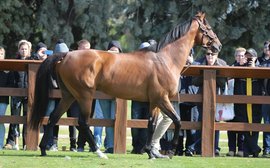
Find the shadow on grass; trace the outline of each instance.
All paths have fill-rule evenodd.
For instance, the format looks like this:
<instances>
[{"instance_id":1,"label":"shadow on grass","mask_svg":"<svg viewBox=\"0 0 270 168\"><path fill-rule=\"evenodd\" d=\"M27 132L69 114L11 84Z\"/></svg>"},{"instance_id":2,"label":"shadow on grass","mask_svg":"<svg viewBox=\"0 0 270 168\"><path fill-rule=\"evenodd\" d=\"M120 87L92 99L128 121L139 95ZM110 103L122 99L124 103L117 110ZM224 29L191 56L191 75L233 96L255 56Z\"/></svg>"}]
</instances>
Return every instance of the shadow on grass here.
<instances>
[{"instance_id":1,"label":"shadow on grass","mask_svg":"<svg viewBox=\"0 0 270 168\"><path fill-rule=\"evenodd\" d=\"M86 153L68 152L47 152L47 154L46 156L42 156L41 157L40 152L36 151L15 151L3 150L1 151L0 152L0 157L31 157L48 158L63 158L67 156L80 158L97 157L95 154L90 153Z\"/></svg>"}]
</instances>

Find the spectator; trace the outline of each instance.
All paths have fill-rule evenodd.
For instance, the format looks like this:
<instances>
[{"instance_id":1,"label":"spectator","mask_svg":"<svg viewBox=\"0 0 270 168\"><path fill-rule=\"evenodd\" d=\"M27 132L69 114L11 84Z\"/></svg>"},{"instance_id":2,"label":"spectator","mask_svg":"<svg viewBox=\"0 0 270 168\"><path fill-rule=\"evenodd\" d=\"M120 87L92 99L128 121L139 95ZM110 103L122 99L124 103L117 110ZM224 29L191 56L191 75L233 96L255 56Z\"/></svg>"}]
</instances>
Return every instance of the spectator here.
<instances>
[{"instance_id":1,"label":"spectator","mask_svg":"<svg viewBox=\"0 0 270 168\"><path fill-rule=\"evenodd\" d=\"M95 117L98 118L111 119L115 119L115 100L108 100L100 99L99 101L98 99L102 112L102 114L98 113L100 111L96 111ZM114 151L114 129L111 127L107 127L105 128L106 134L104 142L105 149L105 153L113 153ZM119 42L117 41L111 41L108 46L107 50L110 52L113 52L118 53L122 52L121 46ZM102 127L94 127L94 134L96 141L97 145L100 147L102 143ZM103 118L102 116L103 114Z\"/></svg>"},{"instance_id":2,"label":"spectator","mask_svg":"<svg viewBox=\"0 0 270 168\"><path fill-rule=\"evenodd\" d=\"M195 136L196 130L181 130L180 134L179 135L179 140L176 152L177 155L181 156L185 153L186 156L190 156L190 152L189 154L187 149L189 146L195 142ZM198 121L198 110L194 103L188 102L183 102L179 104L179 105L181 120L184 121ZM190 76L181 76L180 79L181 84L180 85L180 93L183 94L196 94L199 88L193 85L192 84L192 77ZM186 65L190 65L193 64L193 60L194 50L192 49L187 59ZM184 144L184 135L186 135L185 145ZM185 151L184 148L184 146L185 147Z\"/></svg>"},{"instance_id":3,"label":"spectator","mask_svg":"<svg viewBox=\"0 0 270 168\"><path fill-rule=\"evenodd\" d=\"M12 80L11 73L8 71L0 71L0 79L1 77L0 83L0 87L11 87L12 85ZM7 96L0 96L0 116L4 116L8 105L9 103L9 97ZM2 150L4 146L5 130L5 128L4 123L0 123L0 150ZM6 59L5 58L5 50L1 45L0 47L0 60Z\"/></svg>"},{"instance_id":4,"label":"spectator","mask_svg":"<svg viewBox=\"0 0 270 168\"><path fill-rule=\"evenodd\" d=\"M234 105L235 113L240 115L235 115L235 120L241 122L256 123L260 123L261 121L261 105L257 104L239 104L235 103ZM262 88L260 80L248 78L245 79L235 78L234 89L234 95L261 95L262 93ZM249 157L249 155L253 155L253 157L258 157L259 153L261 152L261 148L258 145L258 137L259 133L254 131L255 132L250 132L248 131L243 133L244 134L244 138L243 147L244 157ZM258 63L256 63L257 57L257 52L253 49L251 48L246 50L245 57L240 57L240 62L235 66L246 66L253 67L258 66ZM251 90L247 89L251 87ZM251 112L251 115L247 114Z\"/></svg>"},{"instance_id":5,"label":"spectator","mask_svg":"<svg viewBox=\"0 0 270 168\"><path fill-rule=\"evenodd\" d=\"M78 152L82 152L84 151L84 147L86 142L86 137L80 132L80 129L78 129L79 131L78 131L77 150ZM76 49L81 50L89 50L91 47L91 45L89 41L85 39L81 40L76 44L78 44L78 48ZM80 108L77 102L78 101L74 102L71 106L69 110L74 111L73 113L77 113L80 114ZM99 103L98 105L96 105L96 103L95 98L92 103L92 112L95 110L95 106L100 109ZM80 117L79 118L80 120Z\"/></svg>"},{"instance_id":6,"label":"spectator","mask_svg":"<svg viewBox=\"0 0 270 168\"><path fill-rule=\"evenodd\" d=\"M146 143L147 139L147 129L145 128L131 128L132 144L133 148L131 152L131 153L136 154L143 154L144 152L144 147ZM131 119L148 119L149 117L149 102L146 102L132 101L131 108ZM140 43L139 50L141 50L149 47L151 45L147 42Z\"/></svg>"},{"instance_id":7,"label":"spectator","mask_svg":"<svg viewBox=\"0 0 270 168\"><path fill-rule=\"evenodd\" d=\"M42 60L42 61L46 59L48 56L46 53L47 49L47 45L42 42L39 42L36 47L35 53L31 56L33 59ZM59 130L58 126L55 126L54 128L53 135L51 138L50 136L46 149L50 151L58 151L57 147L57 143L55 142L54 141L54 136L57 137L58 131ZM50 98L48 104L48 105L45 116L49 116L51 114L56 107L57 105L60 100L59 98ZM55 82L57 81L52 78L51 79L51 87L55 89L59 88L58 87L57 83ZM44 130L48 129L47 128L46 124L45 126L44 124Z\"/></svg>"},{"instance_id":8,"label":"spectator","mask_svg":"<svg viewBox=\"0 0 270 168\"><path fill-rule=\"evenodd\" d=\"M195 64L199 65L218 66L227 66L226 62L218 57L218 53L214 53L210 50L206 50L206 53L204 57L197 60ZM201 131L196 131L196 139L194 143L188 147L187 151L190 155L191 157L194 153L195 152L198 154L202 153L201 152ZM226 78L217 78L216 83L216 91L221 90L223 93L225 86L225 84L227 80ZM202 93L203 89L202 86L203 82L202 77L195 77L191 80L194 85L199 87L198 92L198 93ZM219 131L215 131L215 155L218 156L219 154L220 149L219 146ZM202 121L202 104L198 104L197 106L198 108L198 113L199 111L198 121Z\"/></svg>"},{"instance_id":9,"label":"spectator","mask_svg":"<svg viewBox=\"0 0 270 168\"><path fill-rule=\"evenodd\" d=\"M78 48L76 49L81 50L87 50L91 48L91 45L89 41L85 39L80 40L77 44L78 44Z\"/></svg>"},{"instance_id":10,"label":"spectator","mask_svg":"<svg viewBox=\"0 0 270 168\"><path fill-rule=\"evenodd\" d=\"M229 152L225 155L230 156L234 156L243 157L244 153L243 152L243 148L244 136L242 132L234 131L227 131L228 142ZM241 66L245 63L242 61L245 57L245 55L246 49L240 47L235 50L235 55L234 53L235 59L235 63L231 66ZM234 110L235 112L235 116L233 120L227 121L230 122L240 122L236 120L240 118L241 118L241 114L238 110ZM236 151L236 146L238 149L237 154ZM241 59L241 63L240 61Z\"/></svg>"},{"instance_id":11,"label":"spectator","mask_svg":"<svg viewBox=\"0 0 270 168\"><path fill-rule=\"evenodd\" d=\"M76 127L74 126L69 126L69 130L70 146L70 151L76 151ZM63 39L59 39L54 49L54 54L61 53L69 52L69 49ZM53 145L51 148L51 150L57 150L58 146L57 141L58 143L58 138L59 126L55 126L54 130ZM67 117L79 117L79 113L76 112L71 110L68 110L67 113ZM55 102L55 108L57 107L56 104L57 105L59 100L58 98ZM58 88L56 82L52 82L54 83L54 88Z\"/></svg>"},{"instance_id":12,"label":"spectator","mask_svg":"<svg viewBox=\"0 0 270 168\"><path fill-rule=\"evenodd\" d=\"M86 140L85 136L79 131L77 144L78 146L77 151L76 149L76 133L75 135L75 139L71 133L70 136L71 137L73 138L70 138L70 151L76 151L82 152L84 151L84 147ZM73 115L71 116L79 116L80 114L80 109L79 105L77 101L75 101L70 107L67 112L68 113ZM78 45L78 50L85 50L90 49L91 46L89 41L85 39L82 40L81 40L77 43ZM71 132L75 131L76 130L72 128L68 128L72 131ZM94 102L93 103L94 105Z\"/></svg>"},{"instance_id":13,"label":"spectator","mask_svg":"<svg viewBox=\"0 0 270 168\"><path fill-rule=\"evenodd\" d=\"M19 150L19 139L20 133L19 124L10 124L9 128L8 137L6 141L5 149L8 149ZM27 116L27 104L28 100L27 97L18 97L12 96L11 99L11 115L14 115L19 116L21 112L21 108L23 108L23 116ZM32 43L26 40L20 40L18 44L18 54L16 59L18 59L25 60L30 59L31 53ZM27 88L28 86L28 81L27 72L23 71L18 71L20 72L12 72L14 76L14 87L21 88ZM24 124L23 127L23 146L25 149L25 143L27 131L26 133L26 124Z\"/></svg>"},{"instance_id":14,"label":"spectator","mask_svg":"<svg viewBox=\"0 0 270 168\"><path fill-rule=\"evenodd\" d=\"M51 52L52 53L46 52L50 50L47 50L47 46L42 42L39 42L36 47L35 53L31 56L32 59L39 60L45 60L47 57L48 56L53 54L52 50Z\"/></svg>"},{"instance_id":15,"label":"spectator","mask_svg":"<svg viewBox=\"0 0 270 168\"><path fill-rule=\"evenodd\" d=\"M259 62L260 62L260 66L265 67L270 67L270 41L266 41L264 44L264 48L262 56L258 58ZM263 157L270 157L270 132L263 132ZM263 104L262 107L262 115L264 123L265 124L270 124L270 104ZM263 84L263 95L268 96L270 95L270 83L269 79L264 79Z\"/></svg>"}]
</instances>

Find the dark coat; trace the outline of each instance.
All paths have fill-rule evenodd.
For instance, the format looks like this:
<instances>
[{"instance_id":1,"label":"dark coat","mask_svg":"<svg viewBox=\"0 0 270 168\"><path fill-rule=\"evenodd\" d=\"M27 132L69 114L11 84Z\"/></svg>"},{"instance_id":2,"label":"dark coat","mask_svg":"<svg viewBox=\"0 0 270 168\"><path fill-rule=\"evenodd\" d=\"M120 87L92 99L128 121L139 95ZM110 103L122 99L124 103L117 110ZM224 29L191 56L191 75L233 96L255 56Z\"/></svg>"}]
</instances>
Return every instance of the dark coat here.
<instances>
[{"instance_id":1,"label":"dark coat","mask_svg":"<svg viewBox=\"0 0 270 168\"><path fill-rule=\"evenodd\" d=\"M236 104L234 105L235 113L235 120L237 121L244 122L248 122L247 115L247 105L245 104ZM234 89L234 95L246 95L246 78L235 78ZM252 104L252 114L253 122L255 123L259 123L261 120L261 105L259 104ZM256 79L252 78L252 95L262 95L262 84L261 80ZM240 66L237 62L234 66ZM248 66L246 63L245 65L241 65L244 66Z\"/></svg>"},{"instance_id":2,"label":"dark coat","mask_svg":"<svg viewBox=\"0 0 270 168\"><path fill-rule=\"evenodd\" d=\"M216 81L217 91L220 89L222 90L220 91L224 91L226 80L227 82L227 78L221 77L217 77ZM193 77L192 80L192 84L196 86L199 86L200 88L198 92L199 93L203 92L202 91L201 87L203 84L203 78L201 77ZM192 64L194 65L207 65L207 61L205 55L204 57L197 60ZM223 60L219 58L217 58L217 61L213 64L216 66L227 66L227 63Z\"/></svg>"},{"instance_id":3,"label":"dark coat","mask_svg":"<svg viewBox=\"0 0 270 168\"><path fill-rule=\"evenodd\" d=\"M268 79L264 79L262 84L262 88L263 94L268 95L270 95L270 80ZM263 56L258 58L261 68L262 67L270 67L270 59L265 59L265 57Z\"/></svg>"},{"instance_id":4,"label":"dark coat","mask_svg":"<svg viewBox=\"0 0 270 168\"><path fill-rule=\"evenodd\" d=\"M0 71L0 87L13 87L13 81L12 83L13 79L12 74L8 71ZM7 96L0 96L0 103L4 103L8 104L9 102L9 97Z\"/></svg>"}]
</instances>

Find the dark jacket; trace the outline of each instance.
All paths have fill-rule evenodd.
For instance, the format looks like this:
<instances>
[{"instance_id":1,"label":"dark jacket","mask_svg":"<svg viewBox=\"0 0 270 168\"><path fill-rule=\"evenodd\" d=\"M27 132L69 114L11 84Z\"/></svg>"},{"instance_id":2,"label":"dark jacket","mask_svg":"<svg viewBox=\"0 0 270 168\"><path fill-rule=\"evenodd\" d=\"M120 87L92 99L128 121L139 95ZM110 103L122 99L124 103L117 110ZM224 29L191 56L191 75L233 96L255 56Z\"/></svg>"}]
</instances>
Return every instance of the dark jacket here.
<instances>
[{"instance_id":1,"label":"dark jacket","mask_svg":"<svg viewBox=\"0 0 270 168\"><path fill-rule=\"evenodd\" d=\"M16 88L28 88L28 75L27 71L13 71L11 72L13 79L12 77L13 82L12 80L12 86ZM26 59L27 60L36 60L34 56L31 56ZM19 56L15 59L22 59Z\"/></svg>"},{"instance_id":2,"label":"dark jacket","mask_svg":"<svg viewBox=\"0 0 270 168\"><path fill-rule=\"evenodd\" d=\"M248 121L247 116L247 105L245 104L239 104L235 103L234 105L235 115L235 120L238 121L242 122L246 122ZM246 78L235 78L234 89L234 95L246 95L246 91L247 87L246 82ZM259 104L252 104L252 114L253 122L256 123L260 122L261 118L261 105ZM262 84L261 80L260 80L253 78L252 79L252 95L262 95ZM248 66L247 64L243 65L239 65L239 63L237 63L233 66Z\"/></svg>"},{"instance_id":3,"label":"dark jacket","mask_svg":"<svg viewBox=\"0 0 270 168\"><path fill-rule=\"evenodd\" d=\"M270 95L270 83L269 79L264 79L262 84L262 88L263 94L268 95ZM261 67L270 67L270 59L265 59L265 57L263 56L258 58L260 66Z\"/></svg>"},{"instance_id":4,"label":"dark jacket","mask_svg":"<svg viewBox=\"0 0 270 168\"><path fill-rule=\"evenodd\" d=\"M12 78L13 80L12 74L8 71L0 71L0 87L13 87L13 85ZM9 97L7 96L0 96L0 103L4 103L8 104L9 102Z\"/></svg>"}]
</instances>

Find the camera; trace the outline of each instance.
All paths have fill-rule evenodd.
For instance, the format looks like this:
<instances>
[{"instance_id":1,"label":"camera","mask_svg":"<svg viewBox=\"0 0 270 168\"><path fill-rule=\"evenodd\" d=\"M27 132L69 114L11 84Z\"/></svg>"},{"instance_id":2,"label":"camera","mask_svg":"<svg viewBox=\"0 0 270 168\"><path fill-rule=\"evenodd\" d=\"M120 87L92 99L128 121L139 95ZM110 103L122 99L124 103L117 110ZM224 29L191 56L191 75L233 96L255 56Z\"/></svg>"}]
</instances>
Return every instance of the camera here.
<instances>
[{"instance_id":1,"label":"camera","mask_svg":"<svg viewBox=\"0 0 270 168\"><path fill-rule=\"evenodd\" d=\"M248 62L252 62L252 58L247 58L247 62L250 63Z\"/></svg>"},{"instance_id":2,"label":"camera","mask_svg":"<svg viewBox=\"0 0 270 168\"><path fill-rule=\"evenodd\" d=\"M53 54L53 51L51 50L46 50L45 49L44 54L48 55L48 56Z\"/></svg>"}]
</instances>

